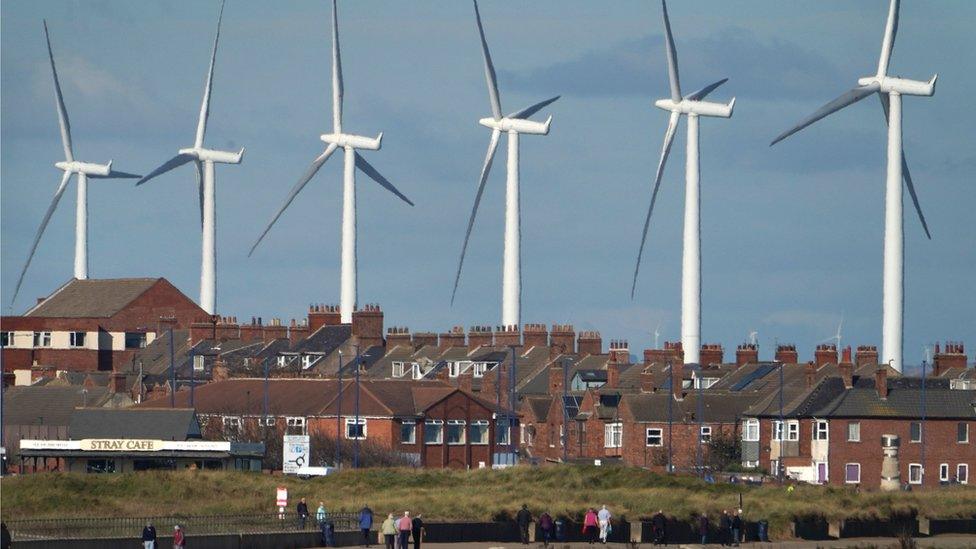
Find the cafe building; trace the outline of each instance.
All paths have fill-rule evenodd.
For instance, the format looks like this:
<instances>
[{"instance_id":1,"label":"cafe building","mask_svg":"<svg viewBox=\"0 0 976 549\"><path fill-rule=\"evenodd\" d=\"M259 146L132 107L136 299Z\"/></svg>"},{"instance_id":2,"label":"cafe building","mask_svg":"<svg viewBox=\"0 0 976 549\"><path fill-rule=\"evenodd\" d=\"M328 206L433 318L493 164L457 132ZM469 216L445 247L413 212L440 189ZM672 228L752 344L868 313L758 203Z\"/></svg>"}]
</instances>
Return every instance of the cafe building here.
<instances>
[{"instance_id":1,"label":"cafe building","mask_svg":"<svg viewBox=\"0 0 976 549\"><path fill-rule=\"evenodd\" d=\"M21 440L19 451L21 470L54 470L66 472L113 473L153 470L169 470L196 469L260 471L261 460L265 453L264 443L246 443L202 440L200 425L193 409L131 409L76 408L72 415L66 440Z\"/></svg>"}]
</instances>

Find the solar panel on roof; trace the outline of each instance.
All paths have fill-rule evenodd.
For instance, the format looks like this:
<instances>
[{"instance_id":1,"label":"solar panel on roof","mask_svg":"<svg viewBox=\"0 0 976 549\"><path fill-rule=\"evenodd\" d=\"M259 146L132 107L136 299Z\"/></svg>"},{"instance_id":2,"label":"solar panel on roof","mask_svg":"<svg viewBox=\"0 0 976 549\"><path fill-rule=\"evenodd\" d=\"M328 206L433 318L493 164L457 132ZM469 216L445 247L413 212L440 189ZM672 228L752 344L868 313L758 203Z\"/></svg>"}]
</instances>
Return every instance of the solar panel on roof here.
<instances>
[{"instance_id":1,"label":"solar panel on roof","mask_svg":"<svg viewBox=\"0 0 976 549\"><path fill-rule=\"evenodd\" d=\"M581 398L576 396L569 395L563 397L564 406L567 412L570 417L574 417L579 414L579 409Z\"/></svg>"},{"instance_id":2,"label":"solar panel on roof","mask_svg":"<svg viewBox=\"0 0 976 549\"><path fill-rule=\"evenodd\" d=\"M775 369L777 366L770 364L765 364L758 367L736 383L730 388L730 391L741 391L754 381L763 377Z\"/></svg>"}]
</instances>

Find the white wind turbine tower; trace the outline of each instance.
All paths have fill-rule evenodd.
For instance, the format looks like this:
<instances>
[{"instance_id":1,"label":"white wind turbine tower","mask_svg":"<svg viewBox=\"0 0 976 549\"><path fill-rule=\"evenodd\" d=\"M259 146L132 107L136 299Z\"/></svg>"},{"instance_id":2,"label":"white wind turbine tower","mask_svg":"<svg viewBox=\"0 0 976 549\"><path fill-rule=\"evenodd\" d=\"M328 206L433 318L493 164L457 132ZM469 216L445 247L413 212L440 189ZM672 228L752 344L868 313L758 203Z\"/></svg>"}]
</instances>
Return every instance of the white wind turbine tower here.
<instances>
[{"instance_id":1,"label":"white wind turbine tower","mask_svg":"<svg viewBox=\"0 0 976 549\"><path fill-rule=\"evenodd\" d=\"M651 200L645 220L633 281L631 296L633 298L648 228L665 166L681 115L686 115L688 120L686 162L686 180L682 269L682 303L681 338L685 363L696 363L700 362L701 330L701 288L699 162L699 116L707 116L728 118L732 115L735 97L727 104L704 101L705 97L728 79L723 79L683 97L681 93L676 52L665 1L661 0L666 36L665 42L671 98L656 101L655 106L671 113L656 174Z\"/></svg>"},{"instance_id":2,"label":"white wind turbine tower","mask_svg":"<svg viewBox=\"0 0 976 549\"><path fill-rule=\"evenodd\" d=\"M69 121L56 69L46 21L44 27L46 40L52 72L61 137L66 160L55 163L56 167L64 172L60 183L37 231L27 259L18 279L10 304L16 299L28 268L36 251L40 240L73 174L77 174L77 191L74 270L74 279L88 279L88 231L87 179L139 178L139 175L113 171L111 160L105 165L78 161L74 157Z\"/></svg>"},{"instance_id":3,"label":"white wind turbine tower","mask_svg":"<svg viewBox=\"0 0 976 549\"><path fill-rule=\"evenodd\" d=\"M350 323L357 303L356 200L355 171L357 167L369 177L413 207L412 202L397 189L358 153L357 149L380 150L383 133L373 138L342 132L342 113L343 85L339 45L336 1L333 0L332 23L332 67L333 133L320 135L320 139L328 145L322 153L314 159L311 165L291 190L284 203L274 215L249 252L249 257L274 224L304 187L339 146L344 150L343 216L342 221L340 290L340 308L341 322Z\"/></svg>"},{"instance_id":4,"label":"white wind turbine tower","mask_svg":"<svg viewBox=\"0 0 976 549\"><path fill-rule=\"evenodd\" d=\"M521 299L520 240L519 134L547 135L552 121L551 114L544 123L527 119L543 108L557 100L559 95L505 116L502 112L494 67L491 58L476 0L474 6L484 59L484 65L492 116L480 119L478 123L492 130L487 152L481 172L477 191L462 247L451 300L452 305L456 295L467 246L501 133L506 132L508 136L508 147L502 297L502 324L507 327L520 326Z\"/></svg>"},{"instance_id":5,"label":"white wind turbine tower","mask_svg":"<svg viewBox=\"0 0 976 549\"><path fill-rule=\"evenodd\" d=\"M137 186L142 184L155 177L187 163L193 161L197 167L202 236L201 283L199 305L209 314L215 314L216 284L216 250L215 163L237 164L241 162L244 151L243 147L238 153L205 148L204 139L209 110L215 61L224 4L222 0L220 8L210 62L193 146L179 150L177 155L167 161L137 182Z\"/></svg>"},{"instance_id":6,"label":"white wind turbine tower","mask_svg":"<svg viewBox=\"0 0 976 549\"><path fill-rule=\"evenodd\" d=\"M887 75L898 24L899 0L891 0L886 27L876 74L858 79L858 86L844 93L772 141L771 146L825 117L874 93L878 93L888 126L884 254L883 301L882 362L890 365L898 371L902 371L904 287L904 261L903 195L901 183L904 179L927 237L931 237L921 210L902 147L902 112L901 95L931 96L934 92L937 75L927 82L906 79Z\"/></svg>"}]
</instances>

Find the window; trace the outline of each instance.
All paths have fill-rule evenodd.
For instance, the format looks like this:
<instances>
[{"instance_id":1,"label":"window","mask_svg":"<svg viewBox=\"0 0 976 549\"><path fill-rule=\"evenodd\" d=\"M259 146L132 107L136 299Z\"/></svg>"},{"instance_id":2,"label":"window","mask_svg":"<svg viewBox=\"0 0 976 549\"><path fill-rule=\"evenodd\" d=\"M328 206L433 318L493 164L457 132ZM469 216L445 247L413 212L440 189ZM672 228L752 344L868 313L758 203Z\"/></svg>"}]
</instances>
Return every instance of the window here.
<instances>
[{"instance_id":1,"label":"window","mask_svg":"<svg viewBox=\"0 0 976 549\"><path fill-rule=\"evenodd\" d=\"M922 479L923 469L921 464L911 463L909 466L909 484L922 484Z\"/></svg>"},{"instance_id":2,"label":"window","mask_svg":"<svg viewBox=\"0 0 976 549\"><path fill-rule=\"evenodd\" d=\"M814 425L813 440L819 440L824 441L828 440L828 421L824 420L816 420Z\"/></svg>"},{"instance_id":3,"label":"window","mask_svg":"<svg viewBox=\"0 0 976 549\"><path fill-rule=\"evenodd\" d=\"M473 368L473 377L478 378L483 377L485 372L493 368L497 364L493 363L478 362L480 363L474 363Z\"/></svg>"},{"instance_id":4,"label":"window","mask_svg":"<svg viewBox=\"0 0 976 549\"><path fill-rule=\"evenodd\" d=\"M441 420L425 420L424 439L425 444L443 444L443 426L444 422Z\"/></svg>"},{"instance_id":5,"label":"window","mask_svg":"<svg viewBox=\"0 0 976 549\"><path fill-rule=\"evenodd\" d=\"M959 422L957 426L957 443L969 443L969 424L965 422Z\"/></svg>"},{"instance_id":6,"label":"window","mask_svg":"<svg viewBox=\"0 0 976 549\"><path fill-rule=\"evenodd\" d=\"M489 440L489 422L486 420L477 420L471 422L470 431L470 440L471 444L477 444L481 445L488 444Z\"/></svg>"},{"instance_id":7,"label":"window","mask_svg":"<svg viewBox=\"0 0 976 549\"><path fill-rule=\"evenodd\" d=\"M115 459L91 459L87 460L86 471L89 473L115 473Z\"/></svg>"},{"instance_id":8,"label":"window","mask_svg":"<svg viewBox=\"0 0 976 549\"><path fill-rule=\"evenodd\" d=\"M401 424L400 431L400 440L401 444L416 444L416 423L411 423L405 422Z\"/></svg>"},{"instance_id":9,"label":"window","mask_svg":"<svg viewBox=\"0 0 976 549\"><path fill-rule=\"evenodd\" d=\"M507 419L496 422L496 445L509 445L511 442L511 426L508 420Z\"/></svg>"},{"instance_id":10,"label":"window","mask_svg":"<svg viewBox=\"0 0 976 549\"><path fill-rule=\"evenodd\" d=\"M712 426L702 426L700 430L700 442L706 444L710 442L712 433Z\"/></svg>"},{"instance_id":11,"label":"window","mask_svg":"<svg viewBox=\"0 0 976 549\"><path fill-rule=\"evenodd\" d=\"M367 423L365 418L345 418L346 436L347 439L366 439L367 435Z\"/></svg>"},{"instance_id":12,"label":"window","mask_svg":"<svg viewBox=\"0 0 976 549\"><path fill-rule=\"evenodd\" d=\"M850 442L860 442L860 422L856 421L848 422L847 429L847 440Z\"/></svg>"},{"instance_id":13,"label":"window","mask_svg":"<svg viewBox=\"0 0 976 549\"><path fill-rule=\"evenodd\" d=\"M910 427L910 442L917 443L921 442L922 438L922 426L921 422L911 422Z\"/></svg>"},{"instance_id":14,"label":"window","mask_svg":"<svg viewBox=\"0 0 976 549\"><path fill-rule=\"evenodd\" d=\"M758 419L748 419L745 423L743 430L743 441L759 441L759 433L760 425Z\"/></svg>"},{"instance_id":15,"label":"window","mask_svg":"<svg viewBox=\"0 0 976 549\"><path fill-rule=\"evenodd\" d=\"M276 422L276 418L272 416L262 417L258 419L259 426L270 427L274 426Z\"/></svg>"},{"instance_id":16,"label":"window","mask_svg":"<svg viewBox=\"0 0 976 549\"><path fill-rule=\"evenodd\" d=\"M744 468L755 468L759 466L759 461L757 460L746 460L742 462Z\"/></svg>"},{"instance_id":17,"label":"window","mask_svg":"<svg viewBox=\"0 0 976 549\"><path fill-rule=\"evenodd\" d=\"M51 347L51 332L34 332L33 337L33 347Z\"/></svg>"},{"instance_id":18,"label":"window","mask_svg":"<svg viewBox=\"0 0 976 549\"><path fill-rule=\"evenodd\" d=\"M940 482L949 482L949 463L942 463L939 467L939 478Z\"/></svg>"},{"instance_id":19,"label":"window","mask_svg":"<svg viewBox=\"0 0 976 549\"><path fill-rule=\"evenodd\" d=\"M465 430L466 422L463 420L447 420L447 443L450 445L459 445L464 444L466 440L465 435Z\"/></svg>"},{"instance_id":20,"label":"window","mask_svg":"<svg viewBox=\"0 0 976 549\"><path fill-rule=\"evenodd\" d=\"M72 347L85 347L85 340L86 332L69 332L69 345Z\"/></svg>"},{"instance_id":21,"label":"window","mask_svg":"<svg viewBox=\"0 0 976 549\"><path fill-rule=\"evenodd\" d=\"M142 332L125 332L124 338L125 348L128 349L134 349L145 348L147 343L146 333Z\"/></svg>"},{"instance_id":22,"label":"window","mask_svg":"<svg viewBox=\"0 0 976 549\"><path fill-rule=\"evenodd\" d=\"M205 355L193 355L193 372L205 372Z\"/></svg>"},{"instance_id":23,"label":"window","mask_svg":"<svg viewBox=\"0 0 976 549\"><path fill-rule=\"evenodd\" d=\"M622 447L622 433L623 427L622 423L605 424L605 448L618 448Z\"/></svg>"},{"instance_id":24,"label":"window","mask_svg":"<svg viewBox=\"0 0 976 549\"><path fill-rule=\"evenodd\" d=\"M559 429L559 443L561 447L562 445L563 447L566 436L566 432L564 426L565 425L560 424Z\"/></svg>"},{"instance_id":25,"label":"window","mask_svg":"<svg viewBox=\"0 0 976 549\"><path fill-rule=\"evenodd\" d=\"M284 355L279 355L276 360L278 368L279 367L284 367L287 365L288 361L286 356Z\"/></svg>"},{"instance_id":26,"label":"window","mask_svg":"<svg viewBox=\"0 0 976 549\"><path fill-rule=\"evenodd\" d=\"M11 345L13 341L13 336L12 332L2 331L0 334L0 347L7 347Z\"/></svg>"},{"instance_id":27,"label":"window","mask_svg":"<svg viewBox=\"0 0 976 549\"><path fill-rule=\"evenodd\" d=\"M314 357L311 355L309 355L305 354L307 355L302 355L301 361L302 365L302 369L308 369L312 365Z\"/></svg>"},{"instance_id":28,"label":"window","mask_svg":"<svg viewBox=\"0 0 976 549\"><path fill-rule=\"evenodd\" d=\"M646 446L653 447L659 447L663 445L663 438L662 429L658 428L646 428Z\"/></svg>"},{"instance_id":29,"label":"window","mask_svg":"<svg viewBox=\"0 0 976 549\"><path fill-rule=\"evenodd\" d=\"M449 377L454 378L458 377L460 374L460 370L461 370L459 362L448 362Z\"/></svg>"},{"instance_id":30,"label":"window","mask_svg":"<svg viewBox=\"0 0 976 549\"><path fill-rule=\"evenodd\" d=\"M392 377L403 377L405 373L406 369L405 363L401 361L393 361L392 364Z\"/></svg>"},{"instance_id":31,"label":"window","mask_svg":"<svg viewBox=\"0 0 976 549\"><path fill-rule=\"evenodd\" d=\"M239 430L242 424L241 417L237 416L226 416L222 418L223 425L224 431L231 430Z\"/></svg>"},{"instance_id":32,"label":"window","mask_svg":"<svg viewBox=\"0 0 976 549\"><path fill-rule=\"evenodd\" d=\"M286 425L289 429L294 428L300 430L304 435L306 424L306 417L286 417Z\"/></svg>"},{"instance_id":33,"label":"window","mask_svg":"<svg viewBox=\"0 0 976 549\"><path fill-rule=\"evenodd\" d=\"M788 420L786 423L786 436L785 440L790 441L799 441L799 423L795 420ZM783 441L783 424L778 420L772 421L772 440L777 441Z\"/></svg>"},{"instance_id":34,"label":"window","mask_svg":"<svg viewBox=\"0 0 976 549\"><path fill-rule=\"evenodd\" d=\"M956 473L957 481L961 484L968 484L968 464L958 464L957 467L957 475Z\"/></svg>"},{"instance_id":35,"label":"window","mask_svg":"<svg viewBox=\"0 0 976 549\"><path fill-rule=\"evenodd\" d=\"M845 465L845 483L854 484L860 483L860 463L849 463Z\"/></svg>"}]
</instances>

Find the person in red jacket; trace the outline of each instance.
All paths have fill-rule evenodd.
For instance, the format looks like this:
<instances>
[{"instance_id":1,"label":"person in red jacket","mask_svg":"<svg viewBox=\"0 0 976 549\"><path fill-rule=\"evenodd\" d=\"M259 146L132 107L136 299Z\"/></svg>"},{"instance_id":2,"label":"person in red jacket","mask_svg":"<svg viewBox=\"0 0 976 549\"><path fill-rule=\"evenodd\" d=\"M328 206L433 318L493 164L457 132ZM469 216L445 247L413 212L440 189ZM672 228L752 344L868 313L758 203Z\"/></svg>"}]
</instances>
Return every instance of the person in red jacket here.
<instances>
[{"instance_id":1,"label":"person in red jacket","mask_svg":"<svg viewBox=\"0 0 976 549\"><path fill-rule=\"evenodd\" d=\"M583 529L583 533L586 538L591 544L596 542L599 530L597 514L593 508L589 508L584 517Z\"/></svg>"},{"instance_id":2,"label":"person in red jacket","mask_svg":"<svg viewBox=\"0 0 976 549\"><path fill-rule=\"evenodd\" d=\"M185 536L183 531L179 525L175 525L174 530L173 539L173 543L174 549L184 549L185 543Z\"/></svg>"}]
</instances>

